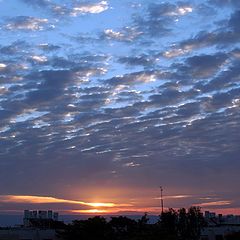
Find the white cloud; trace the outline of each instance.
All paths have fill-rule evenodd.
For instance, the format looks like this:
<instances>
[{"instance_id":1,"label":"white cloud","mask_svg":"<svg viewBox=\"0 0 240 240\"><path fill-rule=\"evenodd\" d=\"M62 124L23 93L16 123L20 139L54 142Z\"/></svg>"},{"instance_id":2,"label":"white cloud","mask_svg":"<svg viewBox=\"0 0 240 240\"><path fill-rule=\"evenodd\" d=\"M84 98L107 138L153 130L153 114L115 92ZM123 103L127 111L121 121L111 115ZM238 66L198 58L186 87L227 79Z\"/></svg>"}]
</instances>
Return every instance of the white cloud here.
<instances>
[{"instance_id":1,"label":"white cloud","mask_svg":"<svg viewBox=\"0 0 240 240\"><path fill-rule=\"evenodd\" d=\"M194 9L188 6L184 6L186 7L179 7L174 10L176 11L171 11L166 13L167 16L174 16L185 15L192 12L193 10Z\"/></svg>"},{"instance_id":2,"label":"white cloud","mask_svg":"<svg viewBox=\"0 0 240 240\"><path fill-rule=\"evenodd\" d=\"M86 14L88 13L97 14L107 10L109 7L107 1L101 1L101 2L94 4L80 5L73 8L71 14L73 16L78 16L80 14Z\"/></svg>"},{"instance_id":3,"label":"white cloud","mask_svg":"<svg viewBox=\"0 0 240 240\"><path fill-rule=\"evenodd\" d=\"M39 63L43 62L46 62L47 61L47 57L45 56L41 56L33 55L35 56L31 56L31 59L37 62L41 62Z\"/></svg>"},{"instance_id":4,"label":"white cloud","mask_svg":"<svg viewBox=\"0 0 240 240\"><path fill-rule=\"evenodd\" d=\"M10 30L28 30L32 31L43 30L44 28L43 26L47 24L49 22L48 19L44 18L39 18L23 16L19 16L17 17L9 20L11 21L5 25L5 29Z\"/></svg>"},{"instance_id":5,"label":"white cloud","mask_svg":"<svg viewBox=\"0 0 240 240\"><path fill-rule=\"evenodd\" d=\"M140 164L132 162L130 162L123 165L125 167L136 167L140 166Z\"/></svg>"},{"instance_id":6,"label":"white cloud","mask_svg":"<svg viewBox=\"0 0 240 240\"><path fill-rule=\"evenodd\" d=\"M137 38L138 36L142 34L142 32L138 31L136 28L132 27L126 27L119 31L115 31L111 29L108 29L104 30L104 34L107 39L119 41L126 41L131 42Z\"/></svg>"},{"instance_id":7,"label":"white cloud","mask_svg":"<svg viewBox=\"0 0 240 240\"><path fill-rule=\"evenodd\" d=\"M177 11L179 14L180 15L184 15L192 12L193 10L193 8L189 7L181 7L177 9Z\"/></svg>"},{"instance_id":8,"label":"white cloud","mask_svg":"<svg viewBox=\"0 0 240 240\"><path fill-rule=\"evenodd\" d=\"M8 66L6 64L0 63L0 70L6 68Z\"/></svg>"},{"instance_id":9,"label":"white cloud","mask_svg":"<svg viewBox=\"0 0 240 240\"><path fill-rule=\"evenodd\" d=\"M124 38L124 34L120 32L114 31L111 29L107 29L103 32L105 33L107 37L115 39L120 39Z\"/></svg>"}]
</instances>

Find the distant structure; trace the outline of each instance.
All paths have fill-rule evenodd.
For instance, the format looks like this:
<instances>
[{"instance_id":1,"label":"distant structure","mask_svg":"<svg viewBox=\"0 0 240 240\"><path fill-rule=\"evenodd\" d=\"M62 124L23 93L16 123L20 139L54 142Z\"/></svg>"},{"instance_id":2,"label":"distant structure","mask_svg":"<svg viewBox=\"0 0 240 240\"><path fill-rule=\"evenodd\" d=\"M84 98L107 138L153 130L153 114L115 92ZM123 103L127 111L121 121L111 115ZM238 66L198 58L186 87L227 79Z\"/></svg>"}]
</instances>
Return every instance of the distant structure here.
<instances>
[{"instance_id":1,"label":"distant structure","mask_svg":"<svg viewBox=\"0 0 240 240\"><path fill-rule=\"evenodd\" d=\"M24 212L23 223L25 227L31 226L32 221L33 222L47 221L58 221L58 218L59 216L57 212L53 212L52 210L45 211L43 210L35 211L37 210L32 211L28 210L24 210Z\"/></svg>"},{"instance_id":2,"label":"distant structure","mask_svg":"<svg viewBox=\"0 0 240 240\"><path fill-rule=\"evenodd\" d=\"M51 210L46 211L40 210L38 211L24 210L23 221L23 225L12 227L8 227L4 228L0 227L0 240L58 240L57 231L62 230L65 228L64 222L58 221L58 213Z\"/></svg>"},{"instance_id":3,"label":"distant structure","mask_svg":"<svg viewBox=\"0 0 240 240\"><path fill-rule=\"evenodd\" d=\"M56 212L54 212L53 215L53 219L54 221L58 221L59 214Z\"/></svg>"},{"instance_id":4,"label":"distant structure","mask_svg":"<svg viewBox=\"0 0 240 240\"><path fill-rule=\"evenodd\" d=\"M230 234L240 232L240 216L238 215L228 215L216 214L215 212L205 211L205 220L207 224L207 225L202 231L200 240L222 240L226 239L226 236ZM237 239L239 238L235 238L233 239Z\"/></svg>"},{"instance_id":5,"label":"distant structure","mask_svg":"<svg viewBox=\"0 0 240 240\"><path fill-rule=\"evenodd\" d=\"M223 216L225 215L219 214L214 213L216 212L205 211L205 219L208 223L209 226L215 226L217 223L218 225L220 224L235 225L233 224L238 225L240 226L240 215L234 215L230 214Z\"/></svg>"}]
</instances>

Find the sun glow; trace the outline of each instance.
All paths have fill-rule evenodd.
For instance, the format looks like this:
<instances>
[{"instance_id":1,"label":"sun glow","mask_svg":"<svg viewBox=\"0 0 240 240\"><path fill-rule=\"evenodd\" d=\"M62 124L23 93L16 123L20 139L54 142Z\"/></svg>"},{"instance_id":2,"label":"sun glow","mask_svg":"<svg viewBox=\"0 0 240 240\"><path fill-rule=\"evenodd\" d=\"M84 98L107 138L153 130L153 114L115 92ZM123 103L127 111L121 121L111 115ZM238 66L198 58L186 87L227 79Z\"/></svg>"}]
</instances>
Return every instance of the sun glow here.
<instances>
[{"instance_id":1,"label":"sun glow","mask_svg":"<svg viewBox=\"0 0 240 240\"><path fill-rule=\"evenodd\" d=\"M89 214L105 213L108 213L108 211L100 209L88 209L86 210L73 210L70 212L74 213Z\"/></svg>"},{"instance_id":2,"label":"sun glow","mask_svg":"<svg viewBox=\"0 0 240 240\"><path fill-rule=\"evenodd\" d=\"M114 207L117 205L113 203L89 203L88 202L89 206L96 207Z\"/></svg>"}]
</instances>

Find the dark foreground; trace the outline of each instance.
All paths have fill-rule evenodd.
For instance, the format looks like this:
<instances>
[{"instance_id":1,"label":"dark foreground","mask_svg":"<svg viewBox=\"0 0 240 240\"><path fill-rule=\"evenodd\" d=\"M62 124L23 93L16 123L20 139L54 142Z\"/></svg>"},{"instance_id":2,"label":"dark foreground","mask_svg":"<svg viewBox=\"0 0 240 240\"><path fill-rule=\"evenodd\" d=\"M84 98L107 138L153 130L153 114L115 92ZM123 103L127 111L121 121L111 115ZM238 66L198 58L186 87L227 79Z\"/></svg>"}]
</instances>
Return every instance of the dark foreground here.
<instances>
[{"instance_id":1,"label":"dark foreground","mask_svg":"<svg viewBox=\"0 0 240 240\"><path fill-rule=\"evenodd\" d=\"M116 217L112 217L110 221L108 221L104 218L99 216L87 219L88 220L79 220L73 221L73 223L66 226L65 230L57 232L60 239L67 240L114 240L161 240L159 239L168 240L196 240L200 239L201 231L206 224L203 215L200 210L200 208L192 207L186 211L184 208L177 211L170 209L162 214L159 219L155 224L148 224L149 219L146 213L140 220L135 220L122 216Z\"/></svg>"}]
</instances>

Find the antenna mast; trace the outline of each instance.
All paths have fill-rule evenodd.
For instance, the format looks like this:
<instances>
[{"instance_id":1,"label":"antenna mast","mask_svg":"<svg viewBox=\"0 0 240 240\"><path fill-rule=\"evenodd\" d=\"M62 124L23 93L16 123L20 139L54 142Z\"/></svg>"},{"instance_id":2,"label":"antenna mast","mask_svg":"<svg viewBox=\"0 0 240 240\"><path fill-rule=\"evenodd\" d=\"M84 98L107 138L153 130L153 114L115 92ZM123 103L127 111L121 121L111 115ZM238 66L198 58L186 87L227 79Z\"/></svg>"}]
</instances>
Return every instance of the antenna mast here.
<instances>
[{"instance_id":1,"label":"antenna mast","mask_svg":"<svg viewBox=\"0 0 240 240\"><path fill-rule=\"evenodd\" d=\"M160 188L161 196L160 194L161 208L161 213L163 213L163 207L164 209L163 204L163 188L161 185Z\"/></svg>"}]
</instances>

